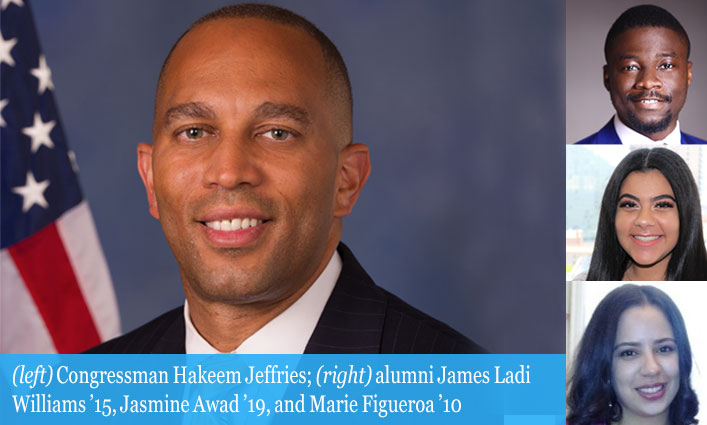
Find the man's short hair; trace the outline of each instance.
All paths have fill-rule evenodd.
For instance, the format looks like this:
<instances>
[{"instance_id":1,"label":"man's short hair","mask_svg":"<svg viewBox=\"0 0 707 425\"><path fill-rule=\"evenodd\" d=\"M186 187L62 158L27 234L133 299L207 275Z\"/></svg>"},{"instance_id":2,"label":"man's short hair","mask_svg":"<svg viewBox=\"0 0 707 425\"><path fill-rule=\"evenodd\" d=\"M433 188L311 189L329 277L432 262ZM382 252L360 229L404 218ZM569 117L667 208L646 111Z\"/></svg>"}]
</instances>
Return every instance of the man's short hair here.
<instances>
[{"instance_id":1,"label":"man's short hair","mask_svg":"<svg viewBox=\"0 0 707 425\"><path fill-rule=\"evenodd\" d=\"M608 61L609 49L618 37L624 32L630 29L644 27L654 27L667 28L676 32L683 40L686 43L688 58L690 53L690 40L685 30L678 20L668 11L660 7L653 5L641 5L630 8L621 14L611 27L607 35L604 48L605 59Z\"/></svg>"},{"instance_id":2,"label":"man's short hair","mask_svg":"<svg viewBox=\"0 0 707 425\"><path fill-rule=\"evenodd\" d=\"M181 40L192 30L202 24L220 19L239 18L255 18L282 24L303 30L316 40L320 47L324 58L329 86L333 93L347 108L349 116L352 116L353 106L352 91L347 69L343 59L338 49L328 37L312 23L303 17L286 9L271 5L252 3L245 3L226 6L202 16L185 31L173 45L163 64L158 79L157 90L158 94L163 83L164 74L174 50ZM353 135L348 135L349 143Z\"/></svg>"}]
</instances>

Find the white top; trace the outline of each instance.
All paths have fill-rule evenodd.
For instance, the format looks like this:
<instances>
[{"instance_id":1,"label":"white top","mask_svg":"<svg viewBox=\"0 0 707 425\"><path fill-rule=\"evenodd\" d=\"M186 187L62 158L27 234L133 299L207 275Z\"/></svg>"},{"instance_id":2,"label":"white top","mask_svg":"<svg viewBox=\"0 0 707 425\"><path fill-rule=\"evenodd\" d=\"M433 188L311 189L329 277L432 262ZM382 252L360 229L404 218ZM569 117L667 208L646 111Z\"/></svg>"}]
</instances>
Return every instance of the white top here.
<instances>
[{"instance_id":1,"label":"white top","mask_svg":"<svg viewBox=\"0 0 707 425\"><path fill-rule=\"evenodd\" d=\"M614 115L614 127L619 138L624 145L639 145L643 146L648 145L681 145L681 138L679 121L676 122L676 126L672 132L668 136L661 140L655 141L644 135L639 133L625 125L618 117L617 115Z\"/></svg>"},{"instance_id":2,"label":"white top","mask_svg":"<svg viewBox=\"0 0 707 425\"><path fill-rule=\"evenodd\" d=\"M232 353L243 354L302 354L312 334L340 274L342 267L342 262L339 253L335 251L324 270L307 291L287 309L273 319L249 337ZM206 341L195 328L190 318L188 303L185 299L184 314L186 329L185 348L187 354L216 354L220 352Z\"/></svg>"}]
</instances>

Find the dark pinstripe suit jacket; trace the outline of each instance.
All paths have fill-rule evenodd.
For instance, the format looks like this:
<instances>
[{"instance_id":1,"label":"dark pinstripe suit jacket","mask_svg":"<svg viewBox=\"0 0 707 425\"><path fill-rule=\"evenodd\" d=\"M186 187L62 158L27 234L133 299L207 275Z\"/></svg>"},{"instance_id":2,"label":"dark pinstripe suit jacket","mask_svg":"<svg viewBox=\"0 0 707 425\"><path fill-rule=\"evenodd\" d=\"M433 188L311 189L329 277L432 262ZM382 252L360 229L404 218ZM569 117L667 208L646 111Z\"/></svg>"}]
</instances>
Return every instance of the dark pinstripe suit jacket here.
<instances>
[{"instance_id":1,"label":"dark pinstripe suit jacket","mask_svg":"<svg viewBox=\"0 0 707 425\"><path fill-rule=\"evenodd\" d=\"M305 353L404 353L484 353L484 349L445 324L415 309L394 295L375 285L345 244L340 244L338 250L342 260L342 271L306 348ZM178 307L127 334L104 343L87 351L89 353L185 353L185 326L182 307Z\"/></svg>"}]
</instances>

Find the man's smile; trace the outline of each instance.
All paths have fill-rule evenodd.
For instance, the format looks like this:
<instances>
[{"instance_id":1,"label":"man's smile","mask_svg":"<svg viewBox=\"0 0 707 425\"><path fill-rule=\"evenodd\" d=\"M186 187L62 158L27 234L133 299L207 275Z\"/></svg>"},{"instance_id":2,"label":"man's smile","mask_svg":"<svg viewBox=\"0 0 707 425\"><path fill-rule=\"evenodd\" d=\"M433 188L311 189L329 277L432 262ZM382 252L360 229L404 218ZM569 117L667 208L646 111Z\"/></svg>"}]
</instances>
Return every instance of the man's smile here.
<instances>
[{"instance_id":1,"label":"man's smile","mask_svg":"<svg viewBox=\"0 0 707 425\"><path fill-rule=\"evenodd\" d=\"M197 216L197 222L201 224L205 235L209 243L218 247L237 248L245 247L257 241L271 220L266 214L252 208L241 207L237 208L229 207L218 207Z\"/></svg>"},{"instance_id":2,"label":"man's smile","mask_svg":"<svg viewBox=\"0 0 707 425\"><path fill-rule=\"evenodd\" d=\"M672 100L671 96L653 92L645 92L643 93L631 94L627 96L627 99L634 104L637 108L650 110L662 108L665 104L669 104Z\"/></svg>"},{"instance_id":3,"label":"man's smile","mask_svg":"<svg viewBox=\"0 0 707 425\"><path fill-rule=\"evenodd\" d=\"M263 224L263 221L258 219L252 218L234 218L230 220L216 220L202 223L208 227L216 230L225 231L235 231L243 229L247 229L253 227Z\"/></svg>"},{"instance_id":4,"label":"man's smile","mask_svg":"<svg viewBox=\"0 0 707 425\"><path fill-rule=\"evenodd\" d=\"M202 227L205 236L209 243L214 246L220 248L244 248L257 242L271 222L255 219L246 218L240 219L204 222ZM236 228L231 224L235 221L241 221L240 228ZM255 224L252 227L251 223Z\"/></svg>"}]
</instances>

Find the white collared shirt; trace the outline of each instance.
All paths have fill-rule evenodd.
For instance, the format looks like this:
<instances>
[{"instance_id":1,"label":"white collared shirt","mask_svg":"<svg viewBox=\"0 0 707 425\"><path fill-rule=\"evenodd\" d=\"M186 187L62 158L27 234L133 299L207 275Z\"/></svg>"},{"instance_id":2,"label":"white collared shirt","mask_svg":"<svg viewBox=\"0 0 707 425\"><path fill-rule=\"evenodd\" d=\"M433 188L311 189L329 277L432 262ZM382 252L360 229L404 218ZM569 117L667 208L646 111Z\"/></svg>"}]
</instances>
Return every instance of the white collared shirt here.
<instances>
[{"instance_id":1,"label":"white collared shirt","mask_svg":"<svg viewBox=\"0 0 707 425\"><path fill-rule=\"evenodd\" d=\"M676 122L676 126L672 132L668 136L661 140L655 141L644 135L635 131L627 126L619 119L617 115L614 115L614 127L619 138L624 145L654 145L681 145L681 137L679 120Z\"/></svg>"},{"instance_id":2,"label":"white collared shirt","mask_svg":"<svg viewBox=\"0 0 707 425\"><path fill-rule=\"evenodd\" d=\"M246 339L233 353L244 354L302 354L313 332L338 278L342 268L342 261L339 252L335 251L324 270L307 291L288 308ZM184 310L184 316L186 328L185 348L187 354L216 354L220 352L208 343L196 330L190 318L188 303L185 299Z\"/></svg>"}]
</instances>

